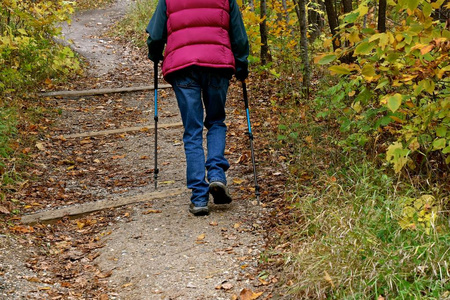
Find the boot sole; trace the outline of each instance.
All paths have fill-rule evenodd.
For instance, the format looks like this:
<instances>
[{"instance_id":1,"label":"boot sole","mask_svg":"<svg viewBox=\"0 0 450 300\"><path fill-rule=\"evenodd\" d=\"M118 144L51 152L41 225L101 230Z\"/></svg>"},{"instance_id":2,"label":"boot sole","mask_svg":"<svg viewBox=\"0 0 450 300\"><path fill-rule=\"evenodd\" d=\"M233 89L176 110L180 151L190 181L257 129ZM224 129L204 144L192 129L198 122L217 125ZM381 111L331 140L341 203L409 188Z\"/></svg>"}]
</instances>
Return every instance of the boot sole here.
<instances>
[{"instance_id":1,"label":"boot sole","mask_svg":"<svg viewBox=\"0 0 450 300\"><path fill-rule=\"evenodd\" d=\"M213 197L214 199L214 203L217 204L228 204L232 202L232 200L231 196L227 193L225 185L221 183L215 182L214 182L210 184L209 191Z\"/></svg>"}]
</instances>

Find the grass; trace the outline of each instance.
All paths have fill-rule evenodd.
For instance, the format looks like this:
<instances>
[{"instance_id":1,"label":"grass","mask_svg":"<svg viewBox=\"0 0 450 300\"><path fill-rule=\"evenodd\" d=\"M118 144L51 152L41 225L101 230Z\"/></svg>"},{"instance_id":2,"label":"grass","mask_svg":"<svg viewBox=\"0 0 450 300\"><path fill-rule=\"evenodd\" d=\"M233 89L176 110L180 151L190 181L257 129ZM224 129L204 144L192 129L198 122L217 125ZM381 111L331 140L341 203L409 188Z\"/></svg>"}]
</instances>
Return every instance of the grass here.
<instances>
[{"instance_id":1,"label":"grass","mask_svg":"<svg viewBox=\"0 0 450 300\"><path fill-rule=\"evenodd\" d=\"M156 0L137 0L131 7L125 18L121 20L117 26L113 31L115 35L121 38L125 38L134 44L139 47L144 47L146 44L147 35L145 30L152 15L157 5L158 1Z\"/></svg>"},{"instance_id":2,"label":"grass","mask_svg":"<svg viewBox=\"0 0 450 300\"><path fill-rule=\"evenodd\" d=\"M295 299L380 299L444 299L450 296L450 231L445 210L448 205L448 197L438 188L422 190L405 182L400 181L375 160L373 161L361 150L344 151L338 146L341 134L333 120L320 121L314 118L315 113L308 105L290 107L292 114L283 114L281 123L290 125L280 125L277 134L279 148L286 151L285 155L291 162L286 209L294 221L282 226L289 226L274 244L274 248L268 251L269 256L284 258L282 277L287 293ZM431 194L435 200L430 207L417 205L423 194ZM298 116L306 113L306 119L298 122ZM401 226L401 220L407 221L408 226ZM276 245L290 245L279 250ZM432 212L438 213L436 218L430 218Z\"/></svg>"}]
</instances>

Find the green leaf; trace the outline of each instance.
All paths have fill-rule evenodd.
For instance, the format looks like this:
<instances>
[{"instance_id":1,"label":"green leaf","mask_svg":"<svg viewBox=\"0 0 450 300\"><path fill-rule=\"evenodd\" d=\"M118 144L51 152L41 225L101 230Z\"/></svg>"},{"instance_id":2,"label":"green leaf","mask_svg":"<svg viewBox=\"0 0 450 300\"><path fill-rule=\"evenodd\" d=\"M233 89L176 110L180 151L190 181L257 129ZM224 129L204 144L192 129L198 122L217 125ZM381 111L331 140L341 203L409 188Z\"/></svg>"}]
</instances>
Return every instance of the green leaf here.
<instances>
[{"instance_id":1,"label":"green leaf","mask_svg":"<svg viewBox=\"0 0 450 300\"><path fill-rule=\"evenodd\" d=\"M372 28L367 27L367 28L362 29L361 31L363 34L372 35L376 33L376 31Z\"/></svg>"},{"instance_id":2,"label":"green leaf","mask_svg":"<svg viewBox=\"0 0 450 300\"><path fill-rule=\"evenodd\" d=\"M357 12L352 12L354 13L350 13L345 16L343 21L345 22L343 23L352 23L356 21L359 15L359 13Z\"/></svg>"},{"instance_id":3,"label":"green leaf","mask_svg":"<svg viewBox=\"0 0 450 300\"><path fill-rule=\"evenodd\" d=\"M361 42L355 49L355 55L366 55L370 53L371 53L374 48L374 43L365 42Z\"/></svg>"},{"instance_id":4,"label":"green leaf","mask_svg":"<svg viewBox=\"0 0 450 300\"><path fill-rule=\"evenodd\" d=\"M428 17L430 16L432 12L432 8L431 4L425 1L422 4L422 10L425 16Z\"/></svg>"},{"instance_id":5,"label":"green leaf","mask_svg":"<svg viewBox=\"0 0 450 300\"><path fill-rule=\"evenodd\" d=\"M446 145L446 140L445 138L441 138L439 139L435 139L437 140L433 141L433 149L436 150L443 149Z\"/></svg>"},{"instance_id":6,"label":"green leaf","mask_svg":"<svg viewBox=\"0 0 450 300\"><path fill-rule=\"evenodd\" d=\"M419 4L419 0L409 0L407 1L408 5L408 8L411 10L413 10L417 8Z\"/></svg>"},{"instance_id":7,"label":"green leaf","mask_svg":"<svg viewBox=\"0 0 450 300\"><path fill-rule=\"evenodd\" d=\"M298 133L296 132L291 132L289 135L291 138L296 139L298 138Z\"/></svg>"},{"instance_id":8,"label":"green leaf","mask_svg":"<svg viewBox=\"0 0 450 300\"><path fill-rule=\"evenodd\" d=\"M450 146L446 146L448 147L445 147L442 151L443 154L447 154L450 153Z\"/></svg>"},{"instance_id":9,"label":"green leaf","mask_svg":"<svg viewBox=\"0 0 450 300\"><path fill-rule=\"evenodd\" d=\"M386 58L387 61L391 63L395 62L400 56L400 54L398 53L389 53Z\"/></svg>"},{"instance_id":10,"label":"green leaf","mask_svg":"<svg viewBox=\"0 0 450 300\"><path fill-rule=\"evenodd\" d=\"M383 78L385 79L381 79L378 84L376 88L374 89L380 89L390 83L389 79Z\"/></svg>"},{"instance_id":11,"label":"green leaf","mask_svg":"<svg viewBox=\"0 0 450 300\"><path fill-rule=\"evenodd\" d=\"M395 173L396 173L400 172L402 168L406 165L407 162L409 151L408 149L403 149L403 145L399 142L395 142L389 146L387 151L386 154L386 160L389 162L394 164L394 169Z\"/></svg>"},{"instance_id":12,"label":"green leaf","mask_svg":"<svg viewBox=\"0 0 450 300\"><path fill-rule=\"evenodd\" d=\"M377 74L375 74L375 69L373 65L371 64L365 64L361 71L362 75L366 77L373 77Z\"/></svg>"},{"instance_id":13,"label":"green leaf","mask_svg":"<svg viewBox=\"0 0 450 300\"><path fill-rule=\"evenodd\" d=\"M439 137L445 137L447 133L447 127L445 126L441 126L437 128L436 131L436 135Z\"/></svg>"},{"instance_id":14,"label":"green leaf","mask_svg":"<svg viewBox=\"0 0 450 300\"><path fill-rule=\"evenodd\" d=\"M402 102L402 95L398 93L397 93L393 95L389 97L388 96L387 103L387 107L393 112L397 111L397 110L400 106Z\"/></svg>"},{"instance_id":15,"label":"green leaf","mask_svg":"<svg viewBox=\"0 0 450 300\"><path fill-rule=\"evenodd\" d=\"M332 62L336 59L336 55L332 54L328 54L330 55L327 55L321 58L318 63L319 65L323 65L328 64Z\"/></svg>"},{"instance_id":16,"label":"green leaf","mask_svg":"<svg viewBox=\"0 0 450 300\"><path fill-rule=\"evenodd\" d=\"M346 75L351 73L350 69L348 67L340 66L333 66L329 67L329 70L337 74L341 74Z\"/></svg>"}]
</instances>

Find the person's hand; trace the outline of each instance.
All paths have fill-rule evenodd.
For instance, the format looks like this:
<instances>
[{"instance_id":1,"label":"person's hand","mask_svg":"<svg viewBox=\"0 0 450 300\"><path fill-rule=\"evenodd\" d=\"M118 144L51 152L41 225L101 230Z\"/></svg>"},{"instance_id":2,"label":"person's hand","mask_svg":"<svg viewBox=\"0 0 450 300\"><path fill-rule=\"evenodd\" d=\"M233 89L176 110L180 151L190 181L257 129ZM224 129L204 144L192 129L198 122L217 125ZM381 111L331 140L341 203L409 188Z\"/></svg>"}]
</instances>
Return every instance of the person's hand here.
<instances>
[{"instance_id":1,"label":"person's hand","mask_svg":"<svg viewBox=\"0 0 450 300\"><path fill-rule=\"evenodd\" d=\"M153 42L149 36L147 40L148 52L148 58L157 64L158 62L163 60L163 55L162 55L164 47L164 43Z\"/></svg>"},{"instance_id":2,"label":"person's hand","mask_svg":"<svg viewBox=\"0 0 450 300\"><path fill-rule=\"evenodd\" d=\"M244 81L248 76L248 68L244 67L237 67L235 77L240 81Z\"/></svg>"},{"instance_id":3,"label":"person's hand","mask_svg":"<svg viewBox=\"0 0 450 300\"><path fill-rule=\"evenodd\" d=\"M160 62L158 61L162 61L164 57L160 54L156 53L151 53L153 52L149 51L148 56L148 58L152 61L157 64Z\"/></svg>"}]
</instances>

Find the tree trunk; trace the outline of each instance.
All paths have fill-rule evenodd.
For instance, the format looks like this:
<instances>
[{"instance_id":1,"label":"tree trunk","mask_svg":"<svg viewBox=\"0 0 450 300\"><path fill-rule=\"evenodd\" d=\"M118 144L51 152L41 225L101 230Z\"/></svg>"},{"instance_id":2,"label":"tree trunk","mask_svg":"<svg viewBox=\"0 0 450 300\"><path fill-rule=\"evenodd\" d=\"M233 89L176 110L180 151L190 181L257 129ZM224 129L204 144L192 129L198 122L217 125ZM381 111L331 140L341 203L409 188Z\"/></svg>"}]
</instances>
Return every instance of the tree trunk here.
<instances>
[{"instance_id":1,"label":"tree trunk","mask_svg":"<svg viewBox=\"0 0 450 300\"><path fill-rule=\"evenodd\" d=\"M379 4L378 21L378 31L381 32L385 32L386 30L386 16L387 0L379 0Z\"/></svg>"},{"instance_id":2,"label":"tree trunk","mask_svg":"<svg viewBox=\"0 0 450 300\"><path fill-rule=\"evenodd\" d=\"M322 0L313 0L309 3L311 3L311 9L308 9L308 24L311 30L309 39L311 43L312 42L319 36L323 29L324 25L324 23L321 15L318 11L324 11L325 9L324 5Z\"/></svg>"},{"instance_id":3,"label":"tree trunk","mask_svg":"<svg viewBox=\"0 0 450 300\"><path fill-rule=\"evenodd\" d=\"M311 73L308 55L308 49L307 26L307 20L306 5L305 0L298 0L297 4L299 8L300 19L299 17L301 37L300 40L301 52L301 56L303 64L303 87L304 95L308 98L309 94L309 90Z\"/></svg>"},{"instance_id":4,"label":"tree trunk","mask_svg":"<svg viewBox=\"0 0 450 300\"><path fill-rule=\"evenodd\" d=\"M335 50L339 48L340 44L338 37L336 37L336 30L338 26L338 20L336 12L334 8L333 1L334 0L325 0L325 6L327 14L329 24L331 33L333 37L333 49Z\"/></svg>"},{"instance_id":5,"label":"tree trunk","mask_svg":"<svg viewBox=\"0 0 450 300\"><path fill-rule=\"evenodd\" d=\"M343 7L344 11L344 13L348 13L352 11L353 9L352 4L352 0L342 0Z\"/></svg>"},{"instance_id":6,"label":"tree trunk","mask_svg":"<svg viewBox=\"0 0 450 300\"><path fill-rule=\"evenodd\" d=\"M261 0L260 5L260 16L263 20L260 24L261 47L260 57L261 63L263 65L267 64L268 60L270 60L269 54L268 37L266 21L267 9L267 0Z\"/></svg>"}]
</instances>

